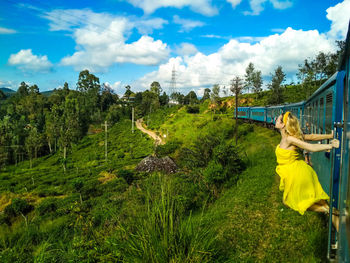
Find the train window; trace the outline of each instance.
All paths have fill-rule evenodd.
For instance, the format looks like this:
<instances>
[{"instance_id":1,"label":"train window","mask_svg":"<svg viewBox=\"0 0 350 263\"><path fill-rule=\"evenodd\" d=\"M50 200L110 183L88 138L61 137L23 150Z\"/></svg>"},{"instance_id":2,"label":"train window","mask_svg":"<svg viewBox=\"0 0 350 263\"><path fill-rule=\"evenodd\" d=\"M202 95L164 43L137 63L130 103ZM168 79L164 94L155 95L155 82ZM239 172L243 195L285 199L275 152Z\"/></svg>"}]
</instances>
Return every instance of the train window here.
<instances>
[{"instance_id":1,"label":"train window","mask_svg":"<svg viewBox=\"0 0 350 263\"><path fill-rule=\"evenodd\" d=\"M330 93L326 95L326 102L325 125L325 129L326 133L331 133L332 129L332 119L333 101L333 95L334 94Z\"/></svg>"},{"instance_id":2,"label":"train window","mask_svg":"<svg viewBox=\"0 0 350 263\"><path fill-rule=\"evenodd\" d=\"M319 131L322 135L324 132L324 98L321 98L320 101L319 116L319 127L320 129Z\"/></svg>"}]
</instances>

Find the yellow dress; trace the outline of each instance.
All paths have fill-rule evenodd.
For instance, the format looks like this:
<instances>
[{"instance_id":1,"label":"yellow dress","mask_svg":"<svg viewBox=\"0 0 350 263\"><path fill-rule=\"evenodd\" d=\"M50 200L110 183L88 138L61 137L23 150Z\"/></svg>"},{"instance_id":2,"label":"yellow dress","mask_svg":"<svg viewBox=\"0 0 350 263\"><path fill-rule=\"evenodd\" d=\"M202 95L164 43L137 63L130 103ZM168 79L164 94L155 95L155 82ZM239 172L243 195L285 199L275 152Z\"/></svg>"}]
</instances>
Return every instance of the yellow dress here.
<instances>
[{"instance_id":1,"label":"yellow dress","mask_svg":"<svg viewBox=\"0 0 350 263\"><path fill-rule=\"evenodd\" d=\"M280 190L284 191L283 196L283 200L285 204L294 210L298 211L302 215L313 204L321 200L329 200L329 196L325 193L320 184L316 173L311 166L308 165L303 159L302 154L295 150L289 150L281 148L277 144L276 150L277 164L276 171L280 178Z\"/></svg>"}]
</instances>

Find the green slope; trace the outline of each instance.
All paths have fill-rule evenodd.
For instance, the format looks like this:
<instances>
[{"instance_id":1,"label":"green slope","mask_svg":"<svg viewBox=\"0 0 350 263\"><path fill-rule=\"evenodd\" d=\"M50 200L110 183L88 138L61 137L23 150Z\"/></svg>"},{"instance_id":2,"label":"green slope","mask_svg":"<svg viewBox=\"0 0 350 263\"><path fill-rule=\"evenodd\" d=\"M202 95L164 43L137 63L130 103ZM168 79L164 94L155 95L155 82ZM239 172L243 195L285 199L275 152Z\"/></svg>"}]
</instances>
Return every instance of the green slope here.
<instances>
[{"instance_id":1,"label":"green slope","mask_svg":"<svg viewBox=\"0 0 350 263\"><path fill-rule=\"evenodd\" d=\"M60 154L40 158L34 161L33 169L29 169L28 160L0 171L0 262L7 262L91 262L285 262L322 262L325 258L326 230L324 218L310 211L303 216L284 207L281 201L282 196L278 189L278 177L274 174L275 164L274 148L280 138L277 133L261 127L242 123L239 129L241 150L246 153L247 169L240 175L237 183L227 183L217 197L206 203L209 193L194 181L191 173L183 172L168 176L157 174L133 174L133 169L140 160L154 151L153 142L139 131L131 134L131 121L125 120L109 129L109 163L104 160L104 133L87 136L72 149L68 156L67 173L63 172ZM150 126L162 134L168 134L168 141L177 141L182 146L170 155L177 161L181 159L181 147L190 147L196 141L213 132L228 141L233 141L234 122L231 116L218 114L214 116L203 107L200 114L188 114L185 109L168 109L164 112L154 113L153 124L151 115ZM9 219L3 209L15 198L21 198L34 207L25 215L29 225L15 209Z\"/></svg>"}]
</instances>

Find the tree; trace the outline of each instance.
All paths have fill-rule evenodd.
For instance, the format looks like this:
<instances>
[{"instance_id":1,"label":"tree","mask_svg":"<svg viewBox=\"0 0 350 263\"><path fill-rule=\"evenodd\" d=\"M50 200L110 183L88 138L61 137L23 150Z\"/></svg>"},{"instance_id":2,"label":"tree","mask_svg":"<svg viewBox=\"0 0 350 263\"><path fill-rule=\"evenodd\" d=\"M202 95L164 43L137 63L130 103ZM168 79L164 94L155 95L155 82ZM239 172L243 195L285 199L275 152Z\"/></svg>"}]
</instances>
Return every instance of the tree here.
<instances>
[{"instance_id":1,"label":"tree","mask_svg":"<svg viewBox=\"0 0 350 263\"><path fill-rule=\"evenodd\" d=\"M17 91L17 95L18 93L19 97L23 97L29 95L29 89L28 91L29 86L24 82L21 82L21 83Z\"/></svg>"},{"instance_id":2,"label":"tree","mask_svg":"<svg viewBox=\"0 0 350 263\"><path fill-rule=\"evenodd\" d=\"M170 97L171 99L176 101L180 104L183 104L184 102L184 95L179 92L176 92L172 93Z\"/></svg>"},{"instance_id":3,"label":"tree","mask_svg":"<svg viewBox=\"0 0 350 263\"><path fill-rule=\"evenodd\" d=\"M198 102L198 99L196 93L194 91L190 91L184 98L184 103L185 105L190 104L190 105L195 104L199 103Z\"/></svg>"},{"instance_id":4,"label":"tree","mask_svg":"<svg viewBox=\"0 0 350 263\"><path fill-rule=\"evenodd\" d=\"M251 62L250 62L246 69L246 73L244 77L245 77L245 82L244 87L248 92L249 93L250 88L253 88L254 84L253 85L254 79L254 75L255 71L254 64Z\"/></svg>"},{"instance_id":5,"label":"tree","mask_svg":"<svg viewBox=\"0 0 350 263\"><path fill-rule=\"evenodd\" d=\"M32 168L32 162L33 156L36 160L37 156L38 148L40 147L41 143L41 139L40 132L39 134L36 127L30 127L29 135L28 136L25 141L25 144L29 159L30 159L30 168Z\"/></svg>"},{"instance_id":6,"label":"tree","mask_svg":"<svg viewBox=\"0 0 350 263\"><path fill-rule=\"evenodd\" d=\"M67 98L64 107L63 114L60 119L59 143L60 147L63 152L63 163L62 161L64 171L66 171L67 152L71 145L76 142L82 137L83 133L83 126L81 120L79 105L77 98Z\"/></svg>"},{"instance_id":7,"label":"tree","mask_svg":"<svg viewBox=\"0 0 350 263\"><path fill-rule=\"evenodd\" d=\"M67 96L68 95L70 90L69 91L69 86L67 82L65 82L63 86L63 92L64 96Z\"/></svg>"},{"instance_id":8,"label":"tree","mask_svg":"<svg viewBox=\"0 0 350 263\"><path fill-rule=\"evenodd\" d=\"M272 79L270 84L268 86L272 93L270 97L268 102L271 104L279 104L283 103L284 99L283 98L283 91L282 84L285 80L285 74L283 71L281 66L278 66L275 71L274 75L272 75Z\"/></svg>"},{"instance_id":9,"label":"tree","mask_svg":"<svg viewBox=\"0 0 350 263\"><path fill-rule=\"evenodd\" d=\"M124 97L126 97L128 101L130 97L133 93L131 90L131 89L130 85L126 85L128 86L125 86L126 92L125 90Z\"/></svg>"},{"instance_id":10,"label":"tree","mask_svg":"<svg viewBox=\"0 0 350 263\"><path fill-rule=\"evenodd\" d=\"M253 89L254 93L256 93L257 97L259 97L261 90L262 92L262 87L263 83L262 76L260 75L262 75L261 71L255 71L253 74Z\"/></svg>"},{"instance_id":11,"label":"tree","mask_svg":"<svg viewBox=\"0 0 350 263\"><path fill-rule=\"evenodd\" d=\"M99 78L92 74L90 74L88 70L84 70L80 72L79 77L77 84L77 90L81 92L82 100L82 104L84 108L83 110L87 112L90 118L97 113L99 114L100 112L99 101L100 103L100 89L101 87L99 82Z\"/></svg>"},{"instance_id":12,"label":"tree","mask_svg":"<svg viewBox=\"0 0 350 263\"><path fill-rule=\"evenodd\" d=\"M159 102L161 106L164 106L168 104L169 102L169 96L165 93L167 92L162 92L164 93L160 96L159 97Z\"/></svg>"},{"instance_id":13,"label":"tree","mask_svg":"<svg viewBox=\"0 0 350 263\"><path fill-rule=\"evenodd\" d=\"M5 93L1 90L0 91L0 100L6 99L6 97Z\"/></svg>"},{"instance_id":14,"label":"tree","mask_svg":"<svg viewBox=\"0 0 350 263\"><path fill-rule=\"evenodd\" d=\"M210 97L210 93L212 91L208 88L205 88L202 99L200 100L203 102L207 99L211 98Z\"/></svg>"},{"instance_id":15,"label":"tree","mask_svg":"<svg viewBox=\"0 0 350 263\"><path fill-rule=\"evenodd\" d=\"M210 95L211 102L214 106L214 114L215 116L215 111L218 103L219 101L220 96L219 95L220 91L220 87L219 84L214 84L213 86L212 93Z\"/></svg>"},{"instance_id":16,"label":"tree","mask_svg":"<svg viewBox=\"0 0 350 263\"><path fill-rule=\"evenodd\" d=\"M238 98L242 91L242 90L244 87L242 80L239 76L236 76L235 78L231 80L231 86L230 88L231 92L235 94L235 108L236 106L235 113L235 117L236 121L235 126L236 146L237 145L238 139Z\"/></svg>"},{"instance_id":17,"label":"tree","mask_svg":"<svg viewBox=\"0 0 350 263\"><path fill-rule=\"evenodd\" d=\"M92 74L90 74L88 70L84 70L80 72L77 84L77 90L81 92L87 92L91 90L95 90L98 89L99 91L100 87L99 78L95 76Z\"/></svg>"},{"instance_id":18,"label":"tree","mask_svg":"<svg viewBox=\"0 0 350 263\"><path fill-rule=\"evenodd\" d=\"M154 80L150 86L150 91L158 95L159 97L160 95L160 94L162 91L162 89L159 83L160 82L155 81Z\"/></svg>"},{"instance_id":19,"label":"tree","mask_svg":"<svg viewBox=\"0 0 350 263\"><path fill-rule=\"evenodd\" d=\"M39 89L37 85L35 84L29 87L29 94L31 95L35 95L39 94Z\"/></svg>"},{"instance_id":20,"label":"tree","mask_svg":"<svg viewBox=\"0 0 350 263\"><path fill-rule=\"evenodd\" d=\"M113 95L113 91L109 86L104 83L102 86L101 101L100 105L101 107L101 111L104 112L108 110L109 106L115 103L115 99Z\"/></svg>"}]
</instances>

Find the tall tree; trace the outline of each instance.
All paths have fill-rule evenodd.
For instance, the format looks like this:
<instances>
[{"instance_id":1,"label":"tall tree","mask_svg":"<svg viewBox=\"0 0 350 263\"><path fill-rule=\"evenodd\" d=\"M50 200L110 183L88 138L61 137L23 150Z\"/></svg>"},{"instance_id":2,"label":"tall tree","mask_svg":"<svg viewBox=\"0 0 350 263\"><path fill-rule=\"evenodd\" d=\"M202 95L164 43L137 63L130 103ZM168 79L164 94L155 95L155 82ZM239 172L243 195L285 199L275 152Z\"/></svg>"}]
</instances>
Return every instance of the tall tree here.
<instances>
[{"instance_id":1,"label":"tall tree","mask_svg":"<svg viewBox=\"0 0 350 263\"><path fill-rule=\"evenodd\" d=\"M5 93L1 90L0 91L0 100L6 99L6 97Z\"/></svg>"},{"instance_id":2,"label":"tall tree","mask_svg":"<svg viewBox=\"0 0 350 263\"><path fill-rule=\"evenodd\" d=\"M113 91L110 86L109 86L104 83L102 86L101 101L101 111L103 112L108 110L109 106L115 103L115 98L113 92Z\"/></svg>"},{"instance_id":3,"label":"tall tree","mask_svg":"<svg viewBox=\"0 0 350 263\"><path fill-rule=\"evenodd\" d=\"M35 158L36 160L37 156L38 150L41 145L41 136L38 132L36 128L37 127L30 127L29 135L28 136L25 141L25 144L29 159L30 159L30 168L32 168L32 159Z\"/></svg>"},{"instance_id":4,"label":"tall tree","mask_svg":"<svg viewBox=\"0 0 350 263\"><path fill-rule=\"evenodd\" d=\"M19 97L23 97L29 95L29 88L28 90L29 86L24 82L21 82L21 83L17 91L17 95L18 93Z\"/></svg>"},{"instance_id":5,"label":"tall tree","mask_svg":"<svg viewBox=\"0 0 350 263\"><path fill-rule=\"evenodd\" d=\"M261 71L255 71L253 75L253 89L254 93L256 93L257 98L258 98L262 90L263 81L262 79L262 75Z\"/></svg>"},{"instance_id":6,"label":"tall tree","mask_svg":"<svg viewBox=\"0 0 350 263\"><path fill-rule=\"evenodd\" d=\"M212 91L210 95L211 102L214 106L214 116L215 114L216 108L218 104L220 98L219 94L220 92L220 88L219 84L214 84L212 90Z\"/></svg>"},{"instance_id":7,"label":"tall tree","mask_svg":"<svg viewBox=\"0 0 350 263\"><path fill-rule=\"evenodd\" d=\"M131 90L131 89L130 85L126 85L128 86L125 86L126 92L125 90L124 97L126 97L128 101L130 97L133 93Z\"/></svg>"},{"instance_id":8,"label":"tall tree","mask_svg":"<svg viewBox=\"0 0 350 263\"><path fill-rule=\"evenodd\" d=\"M282 84L285 80L285 74L283 71L281 66L278 66L275 71L274 75L272 75L272 79L270 84L268 84L268 88L270 89L272 93L270 97L269 98L269 103L272 104L279 104L283 103L284 100L283 95L283 89Z\"/></svg>"},{"instance_id":9,"label":"tall tree","mask_svg":"<svg viewBox=\"0 0 350 263\"><path fill-rule=\"evenodd\" d=\"M100 85L99 78L92 74L90 74L88 70L84 70L80 72L79 77L77 84L77 90L81 92L84 109L83 110L88 112L90 119L94 115L98 114L100 111L99 103L100 101L100 90L101 86Z\"/></svg>"},{"instance_id":10,"label":"tall tree","mask_svg":"<svg viewBox=\"0 0 350 263\"><path fill-rule=\"evenodd\" d=\"M205 100L210 98L210 94L211 90L209 88L205 88L203 95L203 97L201 99L202 102L206 101Z\"/></svg>"},{"instance_id":11,"label":"tall tree","mask_svg":"<svg viewBox=\"0 0 350 263\"><path fill-rule=\"evenodd\" d=\"M238 109L239 95L241 94L243 87L244 89L243 80L238 76L235 77L235 78L231 80L231 86L230 88L231 92L235 94L235 133L236 140L235 141L237 146L238 138Z\"/></svg>"},{"instance_id":12,"label":"tall tree","mask_svg":"<svg viewBox=\"0 0 350 263\"><path fill-rule=\"evenodd\" d=\"M155 81L153 81L150 86L150 91L158 95L159 97L160 95L160 94L162 91L161 84L160 86L159 82Z\"/></svg>"},{"instance_id":13,"label":"tall tree","mask_svg":"<svg viewBox=\"0 0 350 263\"><path fill-rule=\"evenodd\" d=\"M196 104L198 103L198 99L196 93L194 91L190 91L184 98L184 104L188 104L193 105L191 104Z\"/></svg>"},{"instance_id":14,"label":"tall tree","mask_svg":"<svg viewBox=\"0 0 350 263\"><path fill-rule=\"evenodd\" d=\"M249 94L250 89L253 89L254 83L254 75L255 71L254 64L251 62L250 62L246 69L245 80L244 87L248 92Z\"/></svg>"},{"instance_id":15,"label":"tall tree","mask_svg":"<svg viewBox=\"0 0 350 263\"><path fill-rule=\"evenodd\" d=\"M168 104L169 102L169 96L165 93L167 92L162 92L164 93L160 96L159 97L159 102L161 106L164 106Z\"/></svg>"}]
</instances>

